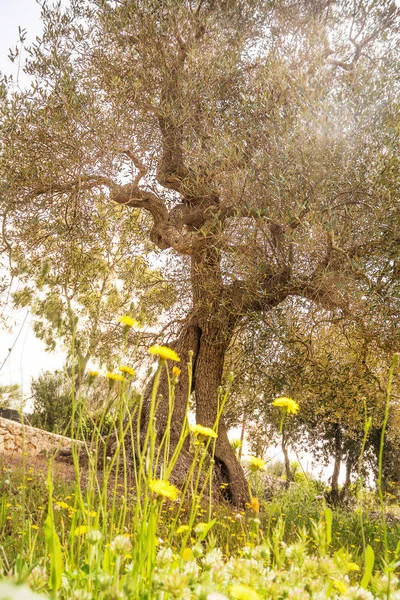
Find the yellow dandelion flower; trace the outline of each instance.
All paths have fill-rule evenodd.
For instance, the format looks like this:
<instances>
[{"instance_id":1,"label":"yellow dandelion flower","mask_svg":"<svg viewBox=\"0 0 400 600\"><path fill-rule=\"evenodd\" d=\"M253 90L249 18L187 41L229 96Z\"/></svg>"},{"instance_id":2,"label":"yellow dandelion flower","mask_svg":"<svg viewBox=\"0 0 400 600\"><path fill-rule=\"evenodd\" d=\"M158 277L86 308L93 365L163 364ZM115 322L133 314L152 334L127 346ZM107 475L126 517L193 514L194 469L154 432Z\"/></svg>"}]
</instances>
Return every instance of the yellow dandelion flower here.
<instances>
[{"instance_id":1,"label":"yellow dandelion flower","mask_svg":"<svg viewBox=\"0 0 400 600\"><path fill-rule=\"evenodd\" d=\"M191 528L187 525L183 525L179 526L176 532L177 534L181 534L186 532Z\"/></svg>"},{"instance_id":2,"label":"yellow dandelion flower","mask_svg":"<svg viewBox=\"0 0 400 600\"><path fill-rule=\"evenodd\" d=\"M39 528L39 526L35 525L31 525L31 529L36 530L40 529Z\"/></svg>"},{"instance_id":3,"label":"yellow dandelion flower","mask_svg":"<svg viewBox=\"0 0 400 600\"><path fill-rule=\"evenodd\" d=\"M59 507L64 509L68 509L69 507L70 506L66 503L62 501L59 501L55 502L55 505Z\"/></svg>"},{"instance_id":4,"label":"yellow dandelion flower","mask_svg":"<svg viewBox=\"0 0 400 600\"><path fill-rule=\"evenodd\" d=\"M135 319L127 315L122 315L124 316L120 317L119 322L128 327L138 327L140 326L139 322Z\"/></svg>"},{"instance_id":5,"label":"yellow dandelion flower","mask_svg":"<svg viewBox=\"0 0 400 600\"><path fill-rule=\"evenodd\" d=\"M184 548L183 552L182 550L182 555L181 555L183 560L188 561L194 560L194 554L191 548Z\"/></svg>"},{"instance_id":6,"label":"yellow dandelion flower","mask_svg":"<svg viewBox=\"0 0 400 600\"><path fill-rule=\"evenodd\" d=\"M173 350L166 346L154 345L148 349L149 354L156 355L160 358L164 360L172 360L176 362L180 362L180 359L177 353Z\"/></svg>"},{"instance_id":7,"label":"yellow dandelion flower","mask_svg":"<svg viewBox=\"0 0 400 600\"><path fill-rule=\"evenodd\" d=\"M181 373L181 369L180 369L176 366L175 365L172 369L172 373L174 377L179 377L179 376Z\"/></svg>"},{"instance_id":8,"label":"yellow dandelion flower","mask_svg":"<svg viewBox=\"0 0 400 600\"><path fill-rule=\"evenodd\" d=\"M135 370L132 368L128 366L122 365L124 366L119 367L119 370L123 373L125 373L131 376L134 376L135 374Z\"/></svg>"},{"instance_id":9,"label":"yellow dandelion flower","mask_svg":"<svg viewBox=\"0 0 400 600\"><path fill-rule=\"evenodd\" d=\"M290 398L286 397L280 397L275 400L271 403L275 406L285 409L287 413L290 413L295 414L299 411L299 406L296 401Z\"/></svg>"},{"instance_id":10,"label":"yellow dandelion flower","mask_svg":"<svg viewBox=\"0 0 400 600\"><path fill-rule=\"evenodd\" d=\"M250 502L250 506L254 513L258 514L260 509L260 506L259 501L257 497L252 497Z\"/></svg>"},{"instance_id":11,"label":"yellow dandelion flower","mask_svg":"<svg viewBox=\"0 0 400 600\"><path fill-rule=\"evenodd\" d=\"M171 500L176 500L180 493L180 491L172 484L165 480L152 480L149 486L152 491L159 497L164 497Z\"/></svg>"},{"instance_id":12,"label":"yellow dandelion flower","mask_svg":"<svg viewBox=\"0 0 400 600\"><path fill-rule=\"evenodd\" d=\"M124 379L123 375L117 373L107 372L106 371L106 376L109 380L116 381L124 381Z\"/></svg>"},{"instance_id":13,"label":"yellow dandelion flower","mask_svg":"<svg viewBox=\"0 0 400 600\"><path fill-rule=\"evenodd\" d=\"M89 377L95 378L96 377L100 374L99 373L98 371L90 370L88 372Z\"/></svg>"},{"instance_id":14,"label":"yellow dandelion flower","mask_svg":"<svg viewBox=\"0 0 400 600\"><path fill-rule=\"evenodd\" d=\"M262 459L257 457L251 456L249 458L250 467L252 471L261 470L265 470L266 464L266 462Z\"/></svg>"},{"instance_id":15,"label":"yellow dandelion flower","mask_svg":"<svg viewBox=\"0 0 400 600\"><path fill-rule=\"evenodd\" d=\"M218 436L216 432L213 429L196 424L197 425L194 425L190 426L190 430L194 435L198 435L213 438L217 438Z\"/></svg>"},{"instance_id":16,"label":"yellow dandelion flower","mask_svg":"<svg viewBox=\"0 0 400 600\"><path fill-rule=\"evenodd\" d=\"M256 591L245 585L237 584L230 587L230 596L236 600L260 600L261 597L259 595Z\"/></svg>"},{"instance_id":17,"label":"yellow dandelion flower","mask_svg":"<svg viewBox=\"0 0 400 600\"><path fill-rule=\"evenodd\" d=\"M74 535L77 536L85 535L87 533L88 529L88 527L84 525L77 526L74 532Z\"/></svg>"}]
</instances>

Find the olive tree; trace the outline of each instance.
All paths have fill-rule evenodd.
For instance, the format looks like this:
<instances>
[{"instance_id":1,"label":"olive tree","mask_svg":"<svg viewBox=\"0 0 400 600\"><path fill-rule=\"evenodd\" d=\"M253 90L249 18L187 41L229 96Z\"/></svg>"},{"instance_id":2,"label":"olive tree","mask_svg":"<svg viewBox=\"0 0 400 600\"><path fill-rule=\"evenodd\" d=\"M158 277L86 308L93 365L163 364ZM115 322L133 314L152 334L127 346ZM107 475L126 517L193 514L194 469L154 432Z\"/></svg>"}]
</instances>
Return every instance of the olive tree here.
<instances>
[{"instance_id":1,"label":"olive tree","mask_svg":"<svg viewBox=\"0 0 400 600\"><path fill-rule=\"evenodd\" d=\"M85 217L97 203L122 205L126 211L141 209L150 241L180 278L182 303L173 345L185 363L193 352L193 385L198 423L214 426L225 356L235 332L251 314L270 312L291 296L300 296L328 308L350 313L368 291L368 280L383 259L388 270L395 269L398 173L397 135L399 71L397 67L400 12L392 0L379 2L340 0L179 0L72 0L69 8L42 6L43 36L29 48L25 69L33 82L26 92L10 88L1 112L2 131L1 176L5 186L4 228L10 244L42 234L55 215L64 213L85 229ZM215 455L216 461L226 476L232 501L238 505L247 499L247 484L221 420ZM172 437L176 436L185 415L188 377L184 368L176 392ZM167 383L163 378L157 424L161 433L167 421Z\"/></svg>"}]
</instances>

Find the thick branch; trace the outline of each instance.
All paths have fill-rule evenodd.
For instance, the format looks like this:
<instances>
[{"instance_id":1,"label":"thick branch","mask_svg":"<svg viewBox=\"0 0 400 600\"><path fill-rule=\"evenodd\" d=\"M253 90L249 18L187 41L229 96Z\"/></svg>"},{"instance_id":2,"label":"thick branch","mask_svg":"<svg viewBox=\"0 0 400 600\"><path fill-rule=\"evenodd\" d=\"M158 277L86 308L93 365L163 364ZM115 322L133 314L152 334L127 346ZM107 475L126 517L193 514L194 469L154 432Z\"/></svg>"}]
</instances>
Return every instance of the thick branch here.
<instances>
[{"instance_id":1,"label":"thick branch","mask_svg":"<svg viewBox=\"0 0 400 600\"><path fill-rule=\"evenodd\" d=\"M191 255L198 249L204 239L203 234L192 232L186 232L182 224L175 223L170 218L168 211L163 202L155 193L139 188L136 182L137 178L131 183L120 186L107 177L94 175L83 175L73 181L65 183L54 183L46 187L36 189L33 195L69 193L79 190L88 190L104 186L110 189L110 196L111 200L127 207L143 209L149 212L153 219L153 227L150 234L151 240L161 249L173 248L180 253Z\"/></svg>"},{"instance_id":2,"label":"thick branch","mask_svg":"<svg viewBox=\"0 0 400 600\"><path fill-rule=\"evenodd\" d=\"M38 188L34 190L34 195L37 196L44 194L48 194L67 193L79 190L89 190L98 187L105 186L112 190L119 186L108 177L96 175L82 175L74 180L64 183L52 183L47 186Z\"/></svg>"},{"instance_id":3,"label":"thick branch","mask_svg":"<svg viewBox=\"0 0 400 600\"><path fill-rule=\"evenodd\" d=\"M173 248L180 253L190 255L194 253L200 246L204 238L202 234L193 232L187 232L181 227L171 221L168 211L161 199L153 193L139 188L134 182L120 187L111 192L111 199L126 206L137 208L142 208L151 213L154 223L150 236L152 241L161 249Z\"/></svg>"},{"instance_id":4,"label":"thick branch","mask_svg":"<svg viewBox=\"0 0 400 600\"><path fill-rule=\"evenodd\" d=\"M358 35L353 36L352 32L354 27L354 21L353 21L349 37L349 41L353 46L354 50L352 56L349 60L343 60L331 58L330 57L334 52L332 49L328 48L326 52L327 59L327 63L333 66L342 68L347 71L351 71L356 65L363 53L363 52L371 42L375 41L388 30L391 26L395 25L400 16L400 10L394 7L390 10L388 16L379 23L370 33L366 35L359 41L357 41L365 27L365 18Z\"/></svg>"},{"instance_id":5,"label":"thick branch","mask_svg":"<svg viewBox=\"0 0 400 600\"><path fill-rule=\"evenodd\" d=\"M138 208L142 208L151 213L155 225L158 225L168 220L168 212L162 200L152 192L139 188L134 181L133 183L132 183L112 188L110 197L113 201L128 207Z\"/></svg>"}]
</instances>

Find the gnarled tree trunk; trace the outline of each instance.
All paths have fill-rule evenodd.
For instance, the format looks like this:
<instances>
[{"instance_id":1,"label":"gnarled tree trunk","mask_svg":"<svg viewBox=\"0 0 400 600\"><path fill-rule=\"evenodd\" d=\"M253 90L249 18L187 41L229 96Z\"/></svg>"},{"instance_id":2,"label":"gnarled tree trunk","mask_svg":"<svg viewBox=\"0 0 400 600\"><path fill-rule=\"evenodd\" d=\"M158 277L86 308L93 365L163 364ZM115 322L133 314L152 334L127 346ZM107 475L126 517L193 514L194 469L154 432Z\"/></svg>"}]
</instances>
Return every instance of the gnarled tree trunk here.
<instances>
[{"instance_id":1,"label":"gnarled tree trunk","mask_svg":"<svg viewBox=\"0 0 400 600\"><path fill-rule=\"evenodd\" d=\"M223 370L225 353L229 342L226 338L227 327L223 332L220 326L212 321L204 325L200 341L200 346L196 362L195 379L196 419L199 424L208 427L213 427L219 410L218 400ZM216 466L220 471L224 482L228 483L227 492L232 503L238 506L243 505L248 499L248 489L242 468L230 443L227 434L227 430L223 418L220 418L218 426L218 437L216 442L215 453Z\"/></svg>"},{"instance_id":2,"label":"gnarled tree trunk","mask_svg":"<svg viewBox=\"0 0 400 600\"><path fill-rule=\"evenodd\" d=\"M192 273L193 307L189 312L177 340L172 345L181 358L182 368L178 383L175 389L175 401L170 436L172 447L178 441L186 413L188 394L195 393L196 419L197 423L210 428L214 428L219 412L219 390L222 380L225 356L230 343L236 317L224 304L221 299L223 290L219 268L219 257L215 252L206 250L192 258ZM215 467L219 472L219 480L228 484L226 491L227 497L235 506L243 506L248 500L248 486L241 466L229 441L224 420L220 417L218 425L218 436L215 447ZM165 371L161 374L159 390L161 396L156 417L158 434L162 436L168 421L168 380ZM152 388L150 384L147 392L143 416L142 427L145 431ZM192 355L192 386L189 391L188 372L186 368L190 351Z\"/></svg>"}]
</instances>

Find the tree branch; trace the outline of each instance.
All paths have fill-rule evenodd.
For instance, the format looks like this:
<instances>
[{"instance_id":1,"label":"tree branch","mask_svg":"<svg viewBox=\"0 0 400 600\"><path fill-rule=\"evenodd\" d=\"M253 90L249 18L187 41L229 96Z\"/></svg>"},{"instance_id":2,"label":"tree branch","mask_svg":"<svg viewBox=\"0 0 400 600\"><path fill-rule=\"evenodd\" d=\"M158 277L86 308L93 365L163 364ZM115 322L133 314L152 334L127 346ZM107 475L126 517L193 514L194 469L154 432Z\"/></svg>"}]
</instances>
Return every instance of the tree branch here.
<instances>
[{"instance_id":1,"label":"tree branch","mask_svg":"<svg viewBox=\"0 0 400 600\"><path fill-rule=\"evenodd\" d=\"M46 187L38 188L34 191L34 195L71 193L80 190L88 190L104 186L110 189L110 199L119 204L132 208L144 209L150 213L153 219L153 226L149 238L161 249L173 248L180 253L190 255L198 249L204 240L203 234L194 232L186 232L181 223L175 223L171 220L167 209L163 202L155 193L139 188L136 182L138 177L131 183L123 185L119 185L107 177L95 175L83 175L72 181L65 183L53 183ZM142 164L138 169L140 176L144 168Z\"/></svg>"},{"instance_id":2,"label":"tree branch","mask_svg":"<svg viewBox=\"0 0 400 600\"><path fill-rule=\"evenodd\" d=\"M83 175L76 178L76 179L66 183L52 183L47 186L36 188L33 195L37 196L51 193L49 194L67 193L80 190L89 190L98 187L105 186L112 190L119 186L109 178L104 176L94 175Z\"/></svg>"},{"instance_id":3,"label":"tree branch","mask_svg":"<svg viewBox=\"0 0 400 600\"><path fill-rule=\"evenodd\" d=\"M129 150L124 150L123 153L124 154L131 160L138 171L138 173L133 182L136 185L138 185L141 179L146 175L147 171L147 170L143 162L137 157L135 153L128 149Z\"/></svg>"}]
</instances>

